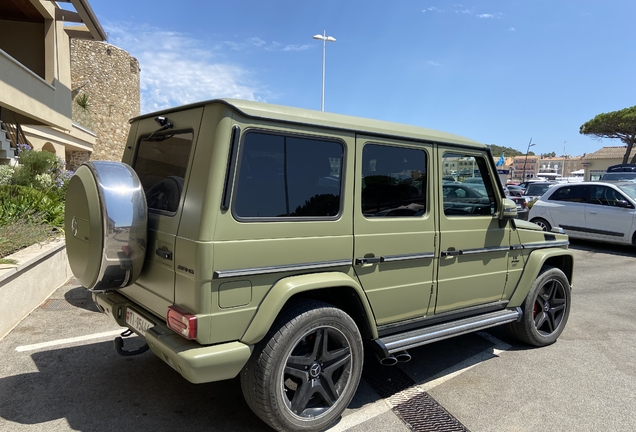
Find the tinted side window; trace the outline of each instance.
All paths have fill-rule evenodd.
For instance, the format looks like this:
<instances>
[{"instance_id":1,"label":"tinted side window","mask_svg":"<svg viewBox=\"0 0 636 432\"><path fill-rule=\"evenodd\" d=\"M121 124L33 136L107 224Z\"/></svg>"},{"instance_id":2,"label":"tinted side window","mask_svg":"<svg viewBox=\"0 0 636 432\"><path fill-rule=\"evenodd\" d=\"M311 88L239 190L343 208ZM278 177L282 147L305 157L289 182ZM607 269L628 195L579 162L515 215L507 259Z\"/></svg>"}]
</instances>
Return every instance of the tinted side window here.
<instances>
[{"instance_id":1,"label":"tinted side window","mask_svg":"<svg viewBox=\"0 0 636 432\"><path fill-rule=\"evenodd\" d=\"M586 196L587 188L584 186L578 185L569 186L561 187L558 189L550 196L549 201L560 201L575 202L584 203L586 200Z\"/></svg>"},{"instance_id":2,"label":"tinted side window","mask_svg":"<svg viewBox=\"0 0 636 432\"><path fill-rule=\"evenodd\" d=\"M590 199L589 203L592 204L610 206L616 206L617 201L626 201L626 198L619 192L610 187L598 185L590 185Z\"/></svg>"},{"instance_id":3,"label":"tinted side window","mask_svg":"<svg viewBox=\"0 0 636 432\"><path fill-rule=\"evenodd\" d=\"M334 217L340 213L341 170L343 158L343 145L338 142L297 137L251 132L245 136L240 156L233 209L235 215L240 218L318 217Z\"/></svg>"},{"instance_id":4,"label":"tinted side window","mask_svg":"<svg viewBox=\"0 0 636 432\"><path fill-rule=\"evenodd\" d=\"M161 211L174 214L177 210L183 188L184 179L192 147L193 133L189 132L176 133L151 136L140 141L133 166L144 188L149 209Z\"/></svg>"},{"instance_id":5,"label":"tinted side window","mask_svg":"<svg viewBox=\"0 0 636 432\"><path fill-rule=\"evenodd\" d=\"M445 153L442 162L444 167L457 167L458 176L456 181L443 180L445 172L442 172L442 194L445 216L481 216L494 214L496 207L494 187L490 178L487 163L484 157L457 153Z\"/></svg>"},{"instance_id":6,"label":"tinted side window","mask_svg":"<svg viewBox=\"0 0 636 432\"><path fill-rule=\"evenodd\" d=\"M426 155L425 151L417 149L371 144L366 144L363 150L362 171L362 210L365 217L407 217L422 216L426 210Z\"/></svg>"}]
</instances>

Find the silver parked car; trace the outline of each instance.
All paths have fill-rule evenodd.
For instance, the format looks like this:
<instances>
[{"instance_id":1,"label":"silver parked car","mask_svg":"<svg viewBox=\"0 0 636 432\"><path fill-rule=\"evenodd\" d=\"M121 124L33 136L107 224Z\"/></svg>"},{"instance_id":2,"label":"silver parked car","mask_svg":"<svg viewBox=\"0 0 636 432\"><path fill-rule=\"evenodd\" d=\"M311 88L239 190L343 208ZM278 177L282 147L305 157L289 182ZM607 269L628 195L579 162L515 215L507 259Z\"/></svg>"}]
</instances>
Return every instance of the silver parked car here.
<instances>
[{"instance_id":1,"label":"silver parked car","mask_svg":"<svg viewBox=\"0 0 636 432\"><path fill-rule=\"evenodd\" d=\"M608 242L613 243L636 245L636 182L586 182L577 183L558 184L548 190L532 207L529 214L529 220L543 227L544 231L549 231L554 227L562 227L571 238L575 238Z\"/></svg>"}]
</instances>

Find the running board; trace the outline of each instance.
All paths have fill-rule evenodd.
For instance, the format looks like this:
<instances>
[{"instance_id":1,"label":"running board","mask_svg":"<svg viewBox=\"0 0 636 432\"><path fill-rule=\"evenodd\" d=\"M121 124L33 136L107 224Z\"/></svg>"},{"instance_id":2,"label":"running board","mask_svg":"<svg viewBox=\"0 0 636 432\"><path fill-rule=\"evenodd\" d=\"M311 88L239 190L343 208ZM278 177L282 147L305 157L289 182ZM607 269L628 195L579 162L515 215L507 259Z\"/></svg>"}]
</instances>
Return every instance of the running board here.
<instances>
[{"instance_id":1,"label":"running board","mask_svg":"<svg viewBox=\"0 0 636 432\"><path fill-rule=\"evenodd\" d=\"M453 321L392 335L377 339L374 342L378 345L373 348L378 349L380 353L386 356L397 352L449 338L507 323L519 320L522 314L520 307L513 310L502 310Z\"/></svg>"}]
</instances>

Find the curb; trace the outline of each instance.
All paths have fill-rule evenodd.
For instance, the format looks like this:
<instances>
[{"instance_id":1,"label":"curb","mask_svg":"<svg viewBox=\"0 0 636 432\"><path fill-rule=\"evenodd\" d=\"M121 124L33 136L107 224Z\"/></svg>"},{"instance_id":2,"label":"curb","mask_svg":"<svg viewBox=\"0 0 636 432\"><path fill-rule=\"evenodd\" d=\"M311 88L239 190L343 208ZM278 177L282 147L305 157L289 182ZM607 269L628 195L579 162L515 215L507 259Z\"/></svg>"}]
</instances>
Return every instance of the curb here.
<instances>
[{"instance_id":1,"label":"curb","mask_svg":"<svg viewBox=\"0 0 636 432\"><path fill-rule=\"evenodd\" d=\"M67 281L72 275L66 253L65 241L61 239L42 245L34 245L9 257L18 260L18 266L6 265L0 265L0 340L53 293L56 289Z\"/></svg>"}]
</instances>

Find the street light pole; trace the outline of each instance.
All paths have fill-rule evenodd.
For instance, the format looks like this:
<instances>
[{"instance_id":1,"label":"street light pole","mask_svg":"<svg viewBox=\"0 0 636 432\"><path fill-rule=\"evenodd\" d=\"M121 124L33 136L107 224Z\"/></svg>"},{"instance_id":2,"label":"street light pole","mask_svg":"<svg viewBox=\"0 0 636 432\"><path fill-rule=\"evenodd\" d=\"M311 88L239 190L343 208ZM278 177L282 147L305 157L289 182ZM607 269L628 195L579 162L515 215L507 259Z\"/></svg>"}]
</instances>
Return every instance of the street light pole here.
<instances>
[{"instance_id":1,"label":"street light pole","mask_svg":"<svg viewBox=\"0 0 636 432\"><path fill-rule=\"evenodd\" d=\"M324 111L324 98L325 76L325 64L326 46L326 42L334 42L337 40L333 37L326 35L326 30L324 30L322 35L318 34L313 36L313 39L322 40L323 42L322 65L322 80L321 103L321 111Z\"/></svg>"},{"instance_id":2,"label":"street light pole","mask_svg":"<svg viewBox=\"0 0 636 432\"><path fill-rule=\"evenodd\" d=\"M532 143L532 139L531 137L528 145L527 150L524 161L522 178L522 182L525 181L525 176L527 159L530 147L537 145Z\"/></svg>"}]
</instances>

